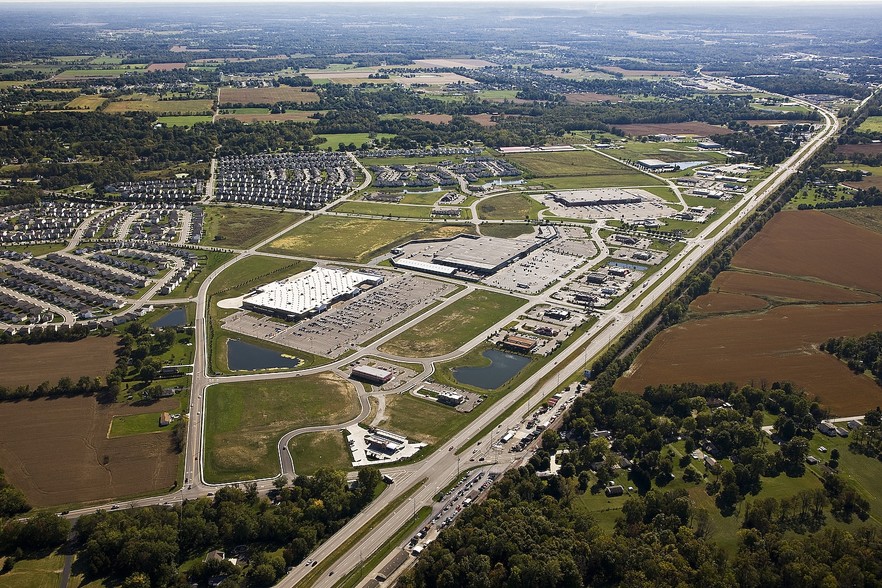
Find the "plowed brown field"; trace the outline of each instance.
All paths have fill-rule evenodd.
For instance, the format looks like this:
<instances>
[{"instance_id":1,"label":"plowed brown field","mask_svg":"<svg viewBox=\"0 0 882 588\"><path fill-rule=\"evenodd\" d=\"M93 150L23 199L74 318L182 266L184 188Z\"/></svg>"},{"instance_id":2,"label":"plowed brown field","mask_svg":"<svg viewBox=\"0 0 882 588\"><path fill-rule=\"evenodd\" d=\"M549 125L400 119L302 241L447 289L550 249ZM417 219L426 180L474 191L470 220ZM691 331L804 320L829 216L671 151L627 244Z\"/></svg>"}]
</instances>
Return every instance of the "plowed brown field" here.
<instances>
[{"instance_id":1,"label":"plowed brown field","mask_svg":"<svg viewBox=\"0 0 882 588\"><path fill-rule=\"evenodd\" d=\"M778 276L751 273L736 271L727 271L718 275L713 284L712 290L754 296L763 296L788 300L812 302L880 302L879 296L872 293L848 289L831 284L826 284Z\"/></svg>"},{"instance_id":2,"label":"plowed brown field","mask_svg":"<svg viewBox=\"0 0 882 588\"><path fill-rule=\"evenodd\" d=\"M689 306L690 311L699 313L710 314L729 312L760 310L765 308L769 305L765 300L752 296L737 294L726 292L715 292L698 297Z\"/></svg>"},{"instance_id":3,"label":"plowed brown field","mask_svg":"<svg viewBox=\"0 0 882 588\"><path fill-rule=\"evenodd\" d=\"M818 211L784 211L774 216L760 232L738 251L732 261L732 266L787 275L812 277L836 284L882 293L882 235L860 227Z\"/></svg>"},{"instance_id":4,"label":"plowed brown field","mask_svg":"<svg viewBox=\"0 0 882 588\"><path fill-rule=\"evenodd\" d=\"M23 344L15 344L3 345L0 349L0 385L10 388L26 385L35 387L47 380L53 387L61 377L70 377L75 381L82 376L105 376L114 368L116 360L117 337L90 337L74 342L54 342L31 345Z\"/></svg>"},{"instance_id":5,"label":"plowed brown field","mask_svg":"<svg viewBox=\"0 0 882 588\"><path fill-rule=\"evenodd\" d=\"M617 380L616 389L641 393L647 386L665 383L734 381L743 384L790 380L805 389L809 396L818 396L831 411L842 416L852 416L882 404L882 389L867 377L854 375L839 359L817 350L817 344L831 337L862 335L875 330L882 330L882 304L860 305L788 306L778 307L765 313L714 317L690 321L667 330L655 337L650 345L638 356L631 373Z\"/></svg>"},{"instance_id":6,"label":"plowed brown field","mask_svg":"<svg viewBox=\"0 0 882 588\"><path fill-rule=\"evenodd\" d=\"M92 397L58 398L59 399L0 403L0 461L10 482L24 492L32 505L38 507L104 500L169 489L175 480L177 471L177 455L172 451L170 433L138 435L108 439L107 434L113 416L178 410L178 399L165 399L147 406L101 405Z\"/></svg>"},{"instance_id":7,"label":"plowed brown field","mask_svg":"<svg viewBox=\"0 0 882 588\"><path fill-rule=\"evenodd\" d=\"M733 257L732 266L775 275L764 275L741 271L722 272L711 285L711 294L696 299L689 309L702 314L730 312L691 320L663 331L637 358L630 372L616 382L617 390L642 393L646 386L665 383L734 381L743 384L789 380L821 400L835 415L852 416L882 404L882 388L869 378L853 374L844 363L818 349L818 345L830 337L863 335L882 328L882 304L876 294L882 291L882 235L818 211L791 211L779 213ZM758 296L800 302L824 302L828 304L787 304L756 313Z\"/></svg>"}]
</instances>

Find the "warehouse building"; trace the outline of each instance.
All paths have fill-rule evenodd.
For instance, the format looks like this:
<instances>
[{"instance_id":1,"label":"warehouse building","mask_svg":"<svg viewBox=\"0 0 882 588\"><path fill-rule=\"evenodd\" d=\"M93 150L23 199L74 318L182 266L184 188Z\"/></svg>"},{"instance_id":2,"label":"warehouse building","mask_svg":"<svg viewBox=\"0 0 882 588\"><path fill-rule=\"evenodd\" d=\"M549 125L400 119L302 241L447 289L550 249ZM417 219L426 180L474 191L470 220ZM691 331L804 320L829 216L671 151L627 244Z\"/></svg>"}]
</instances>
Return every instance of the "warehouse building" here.
<instances>
[{"instance_id":1,"label":"warehouse building","mask_svg":"<svg viewBox=\"0 0 882 588\"><path fill-rule=\"evenodd\" d=\"M393 372L383 369L370 366L359 366L354 367L351 373L351 377L357 379L369 382L370 384L382 385L392 380L394 376Z\"/></svg>"},{"instance_id":2,"label":"warehouse building","mask_svg":"<svg viewBox=\"0 0 882 588\"><path fill-rule=\"evenodd\" d=\"M262 286L249 295L243 298L242 307L248 310L279 316L291 320L296 320L317 314L329 308L333 303L354 297L365 289L379 285L384 281L381 276L320 267L316 267L306 272Z\"/></svg>"},{"instance_id":3,"label":"warehouse building","mask_svg":"<svg viewBox=\"0 0 882 588\"><path fill-rule=\"evenodd\" d=\"M553 200L567 207L588 206L597 206L630 204L642 202L643 198L638 195L623 189L615 188L598 188L592 189L552 192L549 195Z\"/></svg>"}]
</instances>

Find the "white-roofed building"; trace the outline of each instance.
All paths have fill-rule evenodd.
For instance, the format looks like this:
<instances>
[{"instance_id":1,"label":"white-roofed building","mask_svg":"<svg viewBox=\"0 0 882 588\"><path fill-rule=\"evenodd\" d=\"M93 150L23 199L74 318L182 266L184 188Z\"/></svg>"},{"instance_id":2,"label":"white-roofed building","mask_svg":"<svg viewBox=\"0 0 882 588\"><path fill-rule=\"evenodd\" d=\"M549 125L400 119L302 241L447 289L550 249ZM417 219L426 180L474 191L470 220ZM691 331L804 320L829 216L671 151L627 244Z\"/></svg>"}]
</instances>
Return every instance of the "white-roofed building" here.
<instances>
[{"instance_id":1,"label":"white-roofed building","mask_svg":"<svg viewBox=\"0 0 882 588\"><path fill-rule=\"evenodd\" d=\"M262 286L244 298L241 306L246 309L280 316L290 319L298 319L313 315L325 310L332 304L338 301L350 298L360 293L365 285L372 287L381 284L384 279L380 276L320 267L315 267L309 271Z\"/></svg>"}]
</instances>

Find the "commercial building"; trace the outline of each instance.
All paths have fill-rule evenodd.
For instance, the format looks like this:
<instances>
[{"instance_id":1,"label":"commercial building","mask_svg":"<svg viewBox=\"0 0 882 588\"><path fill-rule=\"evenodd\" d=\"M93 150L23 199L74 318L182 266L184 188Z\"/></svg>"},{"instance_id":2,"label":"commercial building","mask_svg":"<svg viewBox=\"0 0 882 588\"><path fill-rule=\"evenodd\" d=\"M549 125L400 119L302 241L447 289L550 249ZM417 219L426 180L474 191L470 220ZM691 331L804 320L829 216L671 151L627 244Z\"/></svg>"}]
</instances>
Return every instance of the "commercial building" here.
<instances>
[{"instance_id":1,"label":"commercial building","mask_svg":"<svg viewBox=\"0 0 882 588\"><path fill-rule=\"evenodd\" d=\"M462 403L466 399L463 395L448 391L440 391L437 396L437 401L443 404L451 406L457 406Z\"/></svg>"},{"instance_id":2,"label":"commercial building","mask_svg":"<svg viewBox=\"0 0 882 588\"><path fill-rule=\"evenodd\" d=\"M523 352L530 352L534 350L538 343L536 340L530 338L507 334L502 341L502 346L511 350Z\"/></svg>"},{"instance_id":3,"label":"commercial building","mask_svg":"<svg viewBox=\"0 0 882 588\"><path fill-rule=\"evenodd\" d=\"M287 319L296 320L322 312L334 303L355 296L361 292L363 287L373 287L382 283L384 279L380 276L356 272L350 272L322 267L315 267L307 272L262 286L243 299L242 307L249 310L280 316Z\"/></svg>"},{"instance_id":4,"label":"commercial building","mask_svg":"<svg viewBox=\"0 0 882 588\"><path fill-rule=\"evenodd\" d=\"M676 170L676 165L656 159L644 159L637 161L637 166L647 171L657 172L672 171Z\"/></svg>"},{"instance_id":5,"label":"commercial building","mask_svg":"<svg viewBox=\"0 0 882 588\"><path fill-rule=\"evenodd\" d=\"M615 188L598 188L592 189L553 192L548 195L555 201L567 207L615 205L639 203L643 201L642 197L623 189Z\"/></svg>"},{"instance_id":6,"label":"commercial building","mask_svg":"<svg viewBox=\"0 0 882 588\"><path fill-rule=\"evenodd\" d=\"M393 372L383 369L370 366L357 366L353 368L350 377L366 381L373 384L381 385L386 383L393 379L394 375Z\"/></svg>"}]
</instances>

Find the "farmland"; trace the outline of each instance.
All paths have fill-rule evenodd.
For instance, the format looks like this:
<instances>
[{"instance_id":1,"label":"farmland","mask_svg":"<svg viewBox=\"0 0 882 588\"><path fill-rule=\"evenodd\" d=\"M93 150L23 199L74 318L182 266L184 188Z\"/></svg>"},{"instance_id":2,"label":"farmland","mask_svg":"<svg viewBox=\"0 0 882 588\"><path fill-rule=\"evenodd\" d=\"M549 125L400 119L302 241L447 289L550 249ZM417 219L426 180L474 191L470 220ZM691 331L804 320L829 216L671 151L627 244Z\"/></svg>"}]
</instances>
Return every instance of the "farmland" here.
<instances>
[{"instance_id":1,"label":"farmland","mask_svg":"<svg viewBox=\"0 0 882 588\"><path fill-rule=\"evenodd\" d=\"M267 251L327 259L362 262L390 250L399 244L411 239L424 238L441 238L452 237L461 233L474 231L471 226L434 224L402 221L356 219L352 218L338 218L322 216L300 225L268 246Z\"/></svg>"},{"instance_id":2,"label":"farmland","mask_svg":"<svg viewBox=\"0 0 882 588\"><path fill-rule=\"evenodd\" d=\"M73 397L0 404L0 418L5 423L0 433L0 459L9 481L22 490L34 506L48 506L109 499L170 489L175 480L177 468L177 456L172 447L170 434L139 435L107 438L113 416L178 410L179 399L165 399L145 406L100 404L92 397Z\"/></svg>"},{"instance_id":3,"label":"farmland","mask_svg":"<svg viewBox=\"0 0 882 588\"><path fill-rule=\"evenodd\" d=\"M52 342L32 345L22 344L4 345L3 352L0 356L0 385L10 388L26 385L35 387L45 381L54 385L60 378L69 377L75 381L82 376L106 376L115 366L116 358L114 354L117 347L117 337L92 337L74 342Z\"/></svg>"},{"instance_id":4,"label":"farmland","mask_svg":"<svg viewBox=\"0 0 882 588\"><path fill-rule=\"evenodd\" d=\"M858 132L882 132L882 116L869 116L861 124L858 128Z\"/></svg>"},{"instance_id":5,"label":"farmland","mask_svg":"<svg viewBox=\"0 0 882 588\"><path fill-rule=\"evenodd\" d=\"M225 119L234 119L245 123L262 122L282 122L286 121L305 122L316 122L315 114L327 112L325 111L294 110L281 113L275 113L271 114L267 109L253 109L261 112L256 112L221 114L218 118Z\"/></svg>"},{"instance_id":6,"label":"farmland","mask_svg":"<svg viewBox=\"0 0 882 588\"><path fill-rule=\"evenodd\" d=\"M106 102L108 98L98 95L81 95L70 101L65 107L65 109L72 110L94 110Z\"/></svg>"},{"instance_id":7,"label":"farmland","mask_svg":"<svg viewBox=\"0 0 882 588\"><path fill-rule=\"evenodd\" d=\"M224 482L273 476L279 473L279 457L276 444L282 434L302 426L340 423L357 416L358 410L354 387L334 374L321 374L286 380L272 380L212 386L206 394L205 451L205 476L209 482Z\"/></svg>"},{"instance_id":8,"label":"farmland","mask_svg":"<svg viewBox=\"0 0 882 588\"><path fill-rule=\"evenodd\" d=\"M442 310L430 316L408 331L397 336L382 346L381 351L395 355L414 357L430 357L449 353L458 349L480 333L518 308L524 303L524 299L486 291L474 291Z\"/></svg>"},{"instance_id":9,"label":"farmland","mask_svg":"<svg viewBox=\"0 0 882 588\"><path fill-rule=\"evenodd\" d=\"M845 364L818 349L819 344L830 337L857 336L882 328L879 295L882 290L882 277L868 268L882 265L882 235L816 211L785 211L777 215L732 258L733 270L720 273L711 285L711 293L695 300L689 310L698 315L719 314L690 320L663 331L637 358L631 370L616 383L617 390L639 392L647 386L663 383L732 381L742 384L789 380L805 390L810 397L816 397L835 414L846 416L859 414L882 403L882 389L868 377L852 373Z\"/></svg>"},{"instance_id":10,"label":"farmland","mask_svg":"<svg viewBox=\"0 0 882 588\"><path fill-rule=\"evenodd\" d=\"M157 122L164 125L172 127L180 126L185 127L190 127L196 124L203 123L212 123L213 117L209 115L190 115L188 116L168 116L158 117Z\"/></svg>"},{"instance_id":11,"label":"farmland","mask_svg":"<svg viewBox=\"0 0 882 588\"><path fill-rule=\"evenodd\" d=\"M312 103L320 101L318 95L309 90L288 86L280 86L276 87L248 88L232 88L226 87L220 89L220 106L235 104L275 104L279 102Z\"/></svg>"}]
</instances>

